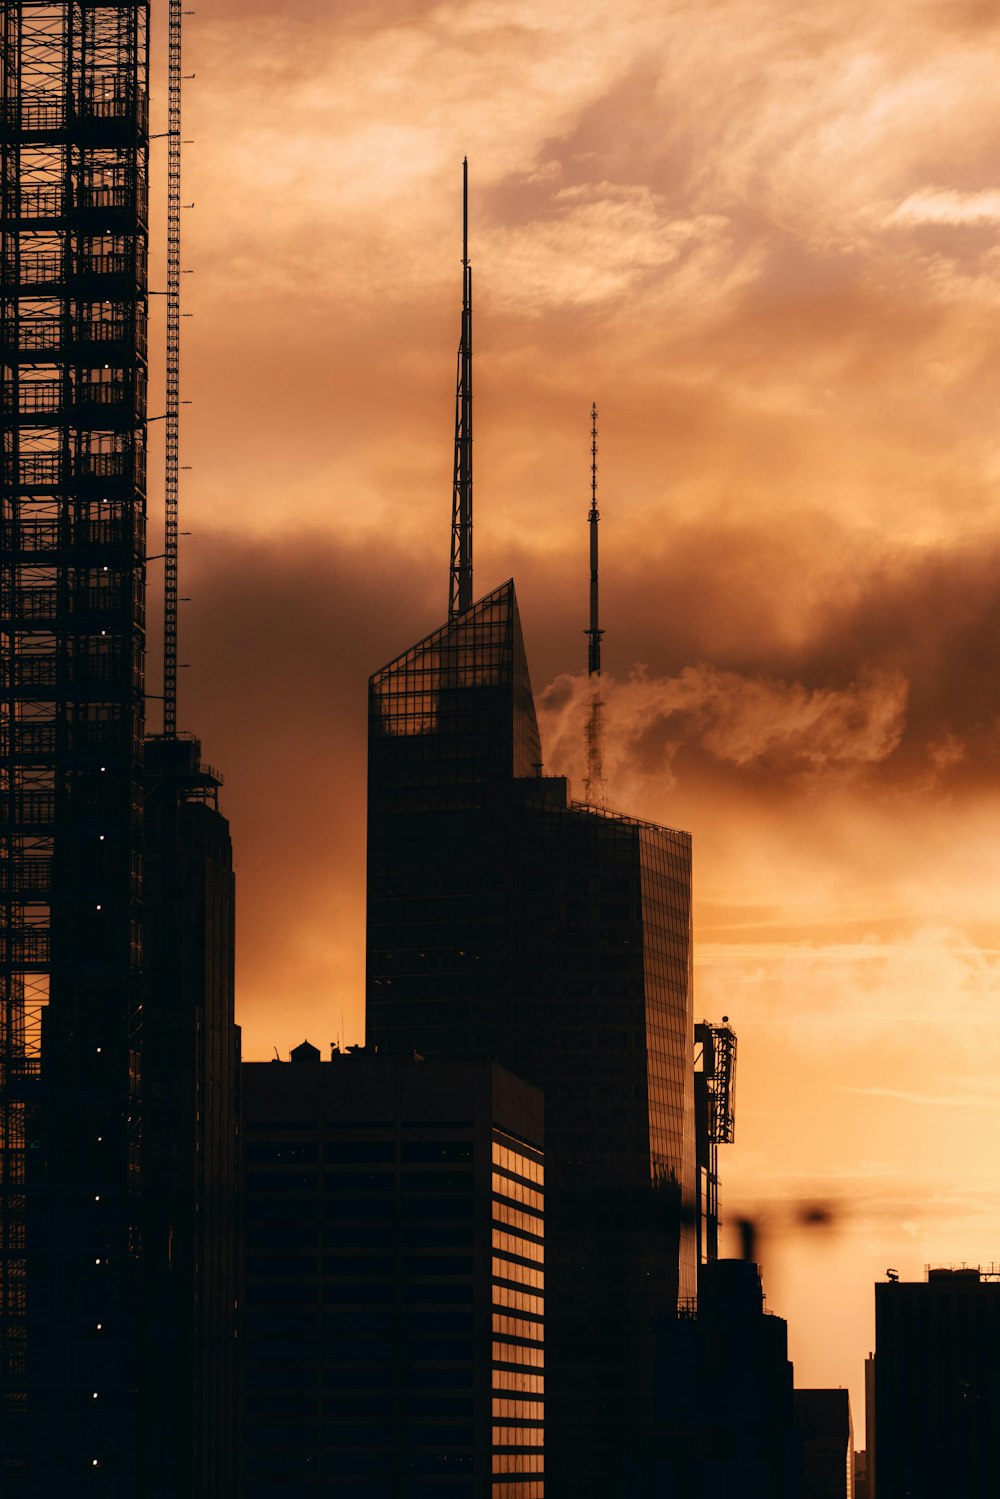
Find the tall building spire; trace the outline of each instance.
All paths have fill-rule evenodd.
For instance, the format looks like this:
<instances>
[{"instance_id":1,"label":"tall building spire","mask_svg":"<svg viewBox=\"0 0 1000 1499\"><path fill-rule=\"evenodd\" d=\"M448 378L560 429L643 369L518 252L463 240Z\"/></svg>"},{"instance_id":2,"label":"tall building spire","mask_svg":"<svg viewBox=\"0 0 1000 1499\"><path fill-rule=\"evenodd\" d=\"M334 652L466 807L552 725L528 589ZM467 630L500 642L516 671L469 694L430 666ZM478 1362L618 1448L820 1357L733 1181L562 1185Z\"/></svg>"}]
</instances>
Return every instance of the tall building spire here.
<instances>
[{"instance_id":1,"label":"tall building spire","mask_svg":"<svg viewBox=\"0 0 1000 1499\"><path fill-rule=\"evenodd\" d=\"M598 539L600 514L597 505L597 404L591 403L591 503L588 519L590 538L590 605L589 628L584 632L588 638L588 676L593 683L586 731L587 749L587 769L585 783L585 801L604 807L606 800L606 788L603 771L603 703L600 692L601 658L601 643L604 631L599 627L599 568Z\"/></svg>"},{"instance_id":2,"label":"tall building spire","mask_svg":"<svg viewBox=\"0 0 1000 1499\"><path fill-rule=\"evenodd\" d=\"M591 505L588 517L590 536L590 626L585 632L588 637L588 676L601 674L601 640L604 632L599 627L598 538L600 516L597 506L597 406L592 402L591 415Z\"/></svg>"},{"instance_id":3,"label":"tall building spire","mask_svg":"<svg viewBox=\"0 0 1000 1499\"><path fill-rule=\"evenodd\" d=\"M472 464L472 276L468 253L468 165L466 157L463 162L463 299L460 342L458 356L450 582L449 619L455 619L471 607L473 597L472 522L473 477Z\"/></svg>"}]
</instances>

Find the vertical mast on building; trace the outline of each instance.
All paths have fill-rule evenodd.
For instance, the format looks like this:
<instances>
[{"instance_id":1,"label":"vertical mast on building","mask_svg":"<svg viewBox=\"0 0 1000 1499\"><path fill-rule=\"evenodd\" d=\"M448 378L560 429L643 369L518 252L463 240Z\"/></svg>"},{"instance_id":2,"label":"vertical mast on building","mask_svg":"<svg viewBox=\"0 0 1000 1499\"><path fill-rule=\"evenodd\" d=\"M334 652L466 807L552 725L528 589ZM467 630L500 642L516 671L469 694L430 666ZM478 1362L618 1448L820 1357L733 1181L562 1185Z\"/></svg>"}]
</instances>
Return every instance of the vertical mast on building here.
<instances>
[{"instance_id":1,"label":"vertical mast on building","mask_svg":"<svg viewBox=\"0 0 1000 1499\"><path fill-rule=\"evenodd\" d=\"M141 773L144 653L147 264L148 0L5 0L0 9L0 358L4 414L0 483L0 1010L0 1291L0 1490L8 1492L132 1494L136 1421L135 1300L137 1291L141 1010Z\"/></svg>"},{"instance_id":2,"label":"vertical mast on building","mask_svg":"<svg viewBox=\"0 0 1000 1499\"><path fill-rule=\"evenodd\" d=\"M592 402L591 417L591 503L588 519L590 542L590 609L589 628L584 632L588 638L588 677L591 683L591 694L587 725L587 769L585 781L585 801L605 807L606 791L603 769L603 702L600 692L602 630L599 626L599 511L597 505L597 405Z\"/></svg>"},{"instance_id":3,"label":"vertical mast on building","mask_svg":"<svg viewBox=\"0 0 1000 1499\"><path fill-rule=\"evenodd\" d=\"M472 509L473 494L472 439L472 275L468 252L468 165L466 157L463 161L463 300L460 342L458 356L450 583L449 620L456 619L471 607L473 596Z\"/></svg>"},{"instance_id":4,"label":"vertical mast on building","mask_svg":"<svg viewBox=\"0 0 1000 1499\"><path fill-rule=\"evenodd\" d=\"M180 337L181 225L181 130L182 0L169 0L168 22L167 237L166 396L164 593L163 640L163 736L175 738L177 726L177 633L178 611Z\"/></svg>"},{"instance_id":5,"label":"vertical mast on building","mask_svg":"<svg viewBox=\"0 0 1000 1499\"><path fill-rule=\"evenodd\" d=\"M703 1021L695 1025L695 1059L694 1078L696 1163L698 1200L697 1227L700 1265L718 1259L720 1230L718 1145L733 1143L735 1122L735 1074L737 1043L735 1035L725 1015L720 1026Z\"/></svg>"}]
</instances>

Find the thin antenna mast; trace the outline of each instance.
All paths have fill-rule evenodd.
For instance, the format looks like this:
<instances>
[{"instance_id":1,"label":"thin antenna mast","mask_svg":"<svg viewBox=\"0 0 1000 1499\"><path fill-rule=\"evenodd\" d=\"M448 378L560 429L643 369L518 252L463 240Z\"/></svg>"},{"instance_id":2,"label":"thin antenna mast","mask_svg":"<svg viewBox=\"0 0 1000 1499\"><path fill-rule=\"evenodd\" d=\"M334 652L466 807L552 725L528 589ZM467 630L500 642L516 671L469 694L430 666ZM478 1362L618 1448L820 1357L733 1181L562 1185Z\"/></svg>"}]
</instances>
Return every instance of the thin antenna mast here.
<instances>
[{"instance_id":1,"label":"thin antenna mast","mask_svg":"<svg viewBox=\"0 0 1000 1499\"><path fill-rule=\"evenodd\" d=\"M591 416L591 505L588 517L590 536L590 628L584 632L588 635L588 676L601 676L601 642L604 631L599 628L599 564L598 537L600 516L597 506L597 405L592 403Z\"/></svg>"},{"instance_id":2,"label":"thin antenna mast","mask_svg":"<svg viewBox=\"0 0 1000 1499\"><path fill-rule=\"evenodd\" d=\"M177 729L177 634L178 612L180 339L181 225L181 120L182 0L169 0L168 18L167 247L165 526L163 700L163 736L175 737Z\"/></svg>"},{"instance_id":3,"label":"thin antenna mast","mask_svg":"<svg viewBox=\"0 0 1000 1499\"><path fill-rule=\"evenodd\" d=\"M588 638L588 676L591 680L592 688L586 735L587 743L587 770L585 782L585 801L605 807L606 791L603 770L603 703L600 693L601 659L601 643L604 632L599 626L599 511L597 505L598 478L597 473L597 404L591 403L591 503L588 519L590 538L590 582L589 599L590 607L589 628L584 632Z\"/></svg>"},{"instance_id":4,"label":"thin antenna mast","mask_svg":"<svg viewBox=\"0 0 1000 1499\"><path fill-rule=\"evenodd\" d=\"M450 583L449 620L456 619L471 607L473 591L472 528L473 475L472 468L472 275L468 252L468 163L465 157L463 164L463 297L461 332L458 359Z\"/></svg>"}]
</instances>

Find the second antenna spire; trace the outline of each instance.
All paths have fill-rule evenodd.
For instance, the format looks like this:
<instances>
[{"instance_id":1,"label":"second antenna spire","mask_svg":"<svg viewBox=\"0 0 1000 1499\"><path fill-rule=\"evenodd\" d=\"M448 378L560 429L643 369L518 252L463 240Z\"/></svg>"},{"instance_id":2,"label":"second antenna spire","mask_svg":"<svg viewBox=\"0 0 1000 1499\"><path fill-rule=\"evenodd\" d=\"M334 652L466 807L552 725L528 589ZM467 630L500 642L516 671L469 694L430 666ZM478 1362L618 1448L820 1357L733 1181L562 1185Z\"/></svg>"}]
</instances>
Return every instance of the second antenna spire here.
<instances>
[{"instance_id":1,"label":"second antenna spire","mask_svg":"<svg viewBox=\"0 0 1000 1499\"><path fill-rule=\"evenodd\" d=\"M472 459L472 276L468 250L468 158L463 161L463 301L457 379L449 614L449 619L455 619L471 607L473 597L472 516L473 484Z\"/></svg>"}]
</instances>

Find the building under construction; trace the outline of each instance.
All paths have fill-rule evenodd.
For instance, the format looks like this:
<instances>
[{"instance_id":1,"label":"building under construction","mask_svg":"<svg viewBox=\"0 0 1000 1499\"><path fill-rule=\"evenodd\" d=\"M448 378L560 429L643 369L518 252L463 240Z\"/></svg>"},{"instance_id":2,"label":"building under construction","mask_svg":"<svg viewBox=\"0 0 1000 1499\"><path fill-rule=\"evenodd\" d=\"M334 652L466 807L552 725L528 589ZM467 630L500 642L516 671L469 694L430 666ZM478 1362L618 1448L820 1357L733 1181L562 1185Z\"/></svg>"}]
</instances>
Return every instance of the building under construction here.
<instances>
[{"instance_id":1,"label":"building under construction","mask_svg":"<svg viewBox=\"0 0 1000 1499\"><path fill-rule=\"evenodd\" d=\"M2 680L0 867L2 913L0 1077L2 1120L2 1344L4 1493L29 1483L35 1493L129 1492L135 1441L141 978L140 856L144 646L147 188L147 5L140 0L5 0L0 10L0 230L2 237L0 324L4 421L0 498L3 530L0 593Z\"/></svg>"}]
</instances>

